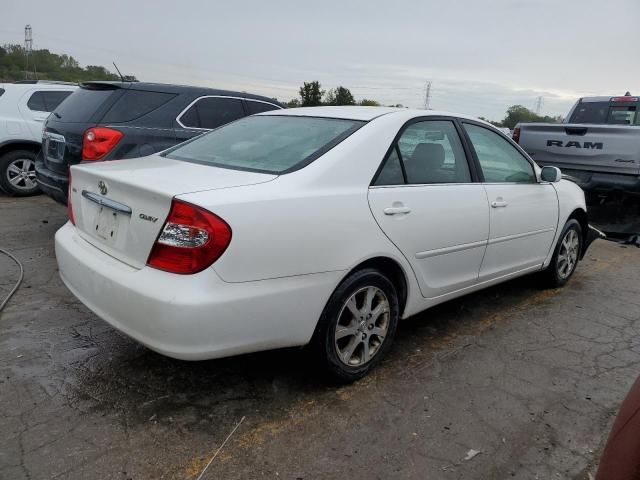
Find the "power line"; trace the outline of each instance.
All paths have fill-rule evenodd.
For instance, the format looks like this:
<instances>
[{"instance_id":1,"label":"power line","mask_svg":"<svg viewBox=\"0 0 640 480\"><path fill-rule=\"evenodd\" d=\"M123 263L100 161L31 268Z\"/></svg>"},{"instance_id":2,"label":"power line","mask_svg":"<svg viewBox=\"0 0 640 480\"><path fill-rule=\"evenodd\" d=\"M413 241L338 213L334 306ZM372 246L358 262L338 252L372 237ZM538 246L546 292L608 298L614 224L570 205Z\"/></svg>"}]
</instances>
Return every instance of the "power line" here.
<instances>
[{"instance_id":1,"label":"power line","mask_svg":"<svg viewBox=\"0 0 640 480\"><path fill-rule=\"evenodd\" d=\"M31 59L33 65L33 69L34 77L37 81L37 72L35 59L32 53L33 40L32 35L32 27L28 24L24 28L25 42L25 64L26 62L25 71L25 79L29 80L29 72L30 74L29 65L29 60Z\"/></svg>"},{"instance_id":2,"label":"power line","mask_svg":"<svg viewBox=\"0 0 640 480\"><path fill-rule=\"evenodd\" d=\"M540 115L541 110L544 103L544 97L542 96L538 96L536 101L535 112L538 115Z\"/></svg>"}]
</instances>

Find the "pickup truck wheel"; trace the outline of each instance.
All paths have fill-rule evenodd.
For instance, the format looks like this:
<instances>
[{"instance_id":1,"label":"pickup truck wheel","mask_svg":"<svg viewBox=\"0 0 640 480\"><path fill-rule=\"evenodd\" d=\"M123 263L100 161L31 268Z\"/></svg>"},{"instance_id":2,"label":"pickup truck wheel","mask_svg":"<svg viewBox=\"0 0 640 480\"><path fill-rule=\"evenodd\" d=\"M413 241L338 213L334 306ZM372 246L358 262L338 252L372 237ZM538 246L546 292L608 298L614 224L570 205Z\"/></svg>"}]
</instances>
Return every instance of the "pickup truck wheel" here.
<instances>
[{"instance_id":1,"label":"pickup truck wheel","mask_svg":"<svg viewBox=\"0 0 640 480\"><path fill-rule=\"evenodd\" d=\"M3 191L12 196L29 196L41 192L36 182L35 162L36 156L34 152L26 150L15 150L7 153L0 157L0 186Z\"/></svg>"},{"instance_id":2,"label":"pickup truck wheel","mask_svg":"<svg viewBox=\"0 0 640 480\"><path fill-rule=\"evenodd\" d=\"M564 286L573 274L579 261L582 248L582 230L578 221L574 219L570 219L565 225L561 234L550 264L545 272L548 285L553 288L558 288Z\"/></svg>"},{"instance_id":3,"label":"pickup truck wheel","mask_svg":"<svg viewBox=\"0 0 640 480\"><path fill-rule=\"evenodd\" d=\"M390 280L380 272L374 269L363 269L352 274L344 280L331 296L322 314L310 345L315 360L319 361L324 372L334 379L345 383L354 381L363 377L380 362L389 349L394 338L399 318L399 304L396 289Z\"/></svg>"}]
</instances>

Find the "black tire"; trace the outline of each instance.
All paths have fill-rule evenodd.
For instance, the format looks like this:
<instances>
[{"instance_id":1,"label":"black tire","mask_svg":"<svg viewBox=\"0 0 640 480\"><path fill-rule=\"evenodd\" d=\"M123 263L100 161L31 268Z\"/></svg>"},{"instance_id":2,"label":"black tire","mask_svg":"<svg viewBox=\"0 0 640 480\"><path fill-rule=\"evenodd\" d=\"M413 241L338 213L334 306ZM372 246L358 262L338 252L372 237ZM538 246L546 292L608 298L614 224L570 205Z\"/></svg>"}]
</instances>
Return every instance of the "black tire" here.
<instances>
[{"instance_id":1,"label":"black tire","mask_svg":"<svg viewBox=\"0 0 640 480\"><path fill-rule=\"evenodd\" d=\"M547 269L543 272L546 286L553 288L558 288L564 286L574 273L580 259L583 246L583 238L582 229L578 221L574 219L570 219L565 225L562 231L557 244L551 261ZM573 235L577 236L577 248L574 253L575 259L569 269L566 263L564 263L561 257L561 250L564 254L565 250L563 243L568 237Z\"/></svg>"},{"instance_id":2,"label":"black tire","mask_svg":"<svg viewBox=\"0 0 640 480\"><path fill-rule=\"evenodd\" d=\"M322 313L310 345L312 354L318 362L323 371L333 379L343 383L353 382L367 375L381 360L389 350L395 336L399 318L399 305L397 292L393 284L387 277L377 270L368 268L355 272L347 277L332 294ZM362 300L362 304L358 312L364 314L358 319L346 303L355 295L356 306ZM336 340L336 330L340 321L344 332L348 330L355 332ZM347 357L347 352L352 344L358 344L351 353L350 358L353 362L360 360L361 364L348 364L342 359ZM369 292L374 292L368 306L370 313L380 307L381 312L375 319L367 310L366 304ZM349 320L348 328L344 324L345 320ZM345 351L340 355L341 344ZM382 337L375 332L386 333Z\"/></svg>"},{"instance_id":3,"label":"black tire","mask_svg":"<svg viewBox=\"0 0 640 480\"><path fill-rule=\"evenodd\" d=\"M12 196L30 196L40 193L40 189L35 182L35 167L36 153L28 150L14 150L5 154L0 157L0 188L6 193ZM10 178L15 178L16 174L14 171L9 171L9 167L13 165L15 167L23 165L26 166L24 170L29 172L27 178L18 179L17 184L11 183Z\"/></svg>"}]
</instances>

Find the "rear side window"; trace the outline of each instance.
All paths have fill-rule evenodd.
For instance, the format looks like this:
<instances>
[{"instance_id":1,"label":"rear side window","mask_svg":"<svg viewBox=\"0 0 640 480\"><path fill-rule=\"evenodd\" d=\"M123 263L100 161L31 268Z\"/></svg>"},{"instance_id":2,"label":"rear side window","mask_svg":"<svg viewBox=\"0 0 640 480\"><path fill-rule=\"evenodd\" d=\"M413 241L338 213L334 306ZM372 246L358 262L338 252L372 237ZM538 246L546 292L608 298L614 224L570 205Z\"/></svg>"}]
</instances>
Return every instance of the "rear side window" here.
<instances>
[{"instance_id":1,"label":"rear side window","mask_svg":"<svg viewBox=\"0 0 640 480\"><path fill-rule=\"evenodd\" d=\"M72 95L55 110L59 121L66 122L88 122L102 104L107 101L111 95L119 89L109 88L91 88L81 87L72 93Z\"/></svg>"},{"instance_id":2,"label":"rear side window","mask_svg":"<svg viewBox=\"0 0 640 480\"><path fill-rule=\"evenodd\" d=\"M109 110L101 121L107 123L116 123L132 121L150 113L166 103L170 100L175 97L175 94L149 91L135 90L127 90L116 102Z\"/></svg>"},{"instance_id":3,"label":"rear side window","mask_svg":"<svg viewBox=\"0 0 640 480\"><path fill-rule=\"evenodd\" d=\"M536 183L536 177L531 163L507 140L497 133L485 128L470 124L464 123L464 128L468 135L481 167L485 182L490 183Z\"/></svg>"},{"instance_id":4,"label":"rear side window","mask_svg":"<svg viewBox=\"0 0 640 480\"><path fill-rule=\"evenodd\" d=\"M391 152L373 185L424 184L455 183L467 183L471 181L469 168L464 150L453 122L449 121L430 120L413 123L405 129Z\"/></svg>"},{"instance_id":5,"label":"rear side window","mask_svg":"<svg viewBox=\"0 0 640 480\"><path fill-rule=\"evenodd\" d=\"M32 94L27 103L28 108L33 111L51 112L57 108L60 103L69 96L73 92L67 91L37 91Z\"/></svg>"},{"instance_id":6,"label":"rear side window","mask_svg":"<svg viewBox=\"0 0 640 480\"><path fill-rule=\"evenodd\" d=\"M360 121L324 118L266 115L247 117L195 138L168 151L165 156L169 158L225 168L276 174L286 173L304 167L346 138L365 123Z\"/></svg>"},{"instance_id":7,"label":"rear side window","mask_svg":"<svg viewBox=\"0 0 640 480\"><path fill-rule=\"evenodd\" d=\"M278 107L274 105L264 102L260 102L246 99L246 103L249 115L250 115L273 110L278 109Z\"/></svg>"},{"instance_id":8,"label":"rear side window","mask_svg":"<svg viewBox=\"0 0 640 480\"><path fill-rule=\"evenodd\" d=\"M206 97L198 100L184 113L178 119L183 126L191 128L213 129L245 116L241 99L218 97Z\"/></svg>"},{"instance_id":9,"label":"rear side window","mask_svg":"<svg viewBox=\"0 0 640 480\"><path fill-rule=\"evenodd\" d=\"M0 96L2 96L4 94L5 90L1 88L0 89Z\"/></svg>"}]
</instances>

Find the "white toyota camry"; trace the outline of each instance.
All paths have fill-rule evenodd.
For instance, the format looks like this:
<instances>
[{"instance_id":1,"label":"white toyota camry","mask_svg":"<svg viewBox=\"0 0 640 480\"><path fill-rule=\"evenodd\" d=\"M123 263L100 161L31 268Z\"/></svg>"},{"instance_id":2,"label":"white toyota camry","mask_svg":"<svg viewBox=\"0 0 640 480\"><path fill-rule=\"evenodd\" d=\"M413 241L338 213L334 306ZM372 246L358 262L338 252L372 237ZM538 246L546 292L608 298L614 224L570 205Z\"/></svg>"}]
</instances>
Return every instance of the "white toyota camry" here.
<instances>
[{"instance_id":1,"label":"white toyota camry","mask_svg":"<svg viewBox=\"0 0 640 480\"><path fill-rule=\"evenodd\" d=\"M69 222L56 233L56 251L61 277L70 290L96 314L121 331L157 352L179 359L197 360L307 344L330 374L348 382L361 377L380 361L391 345L399 320L436 304L527 273L544 271L552 286L561 286L568 280L595 234L588 224L583 191L553 167L539 168L520 147L492 126L469 117L429 111L363 107L320 107L273 111L242 119L160 153L143 158L71 167Z\"/></svg>"}]
</instances>

